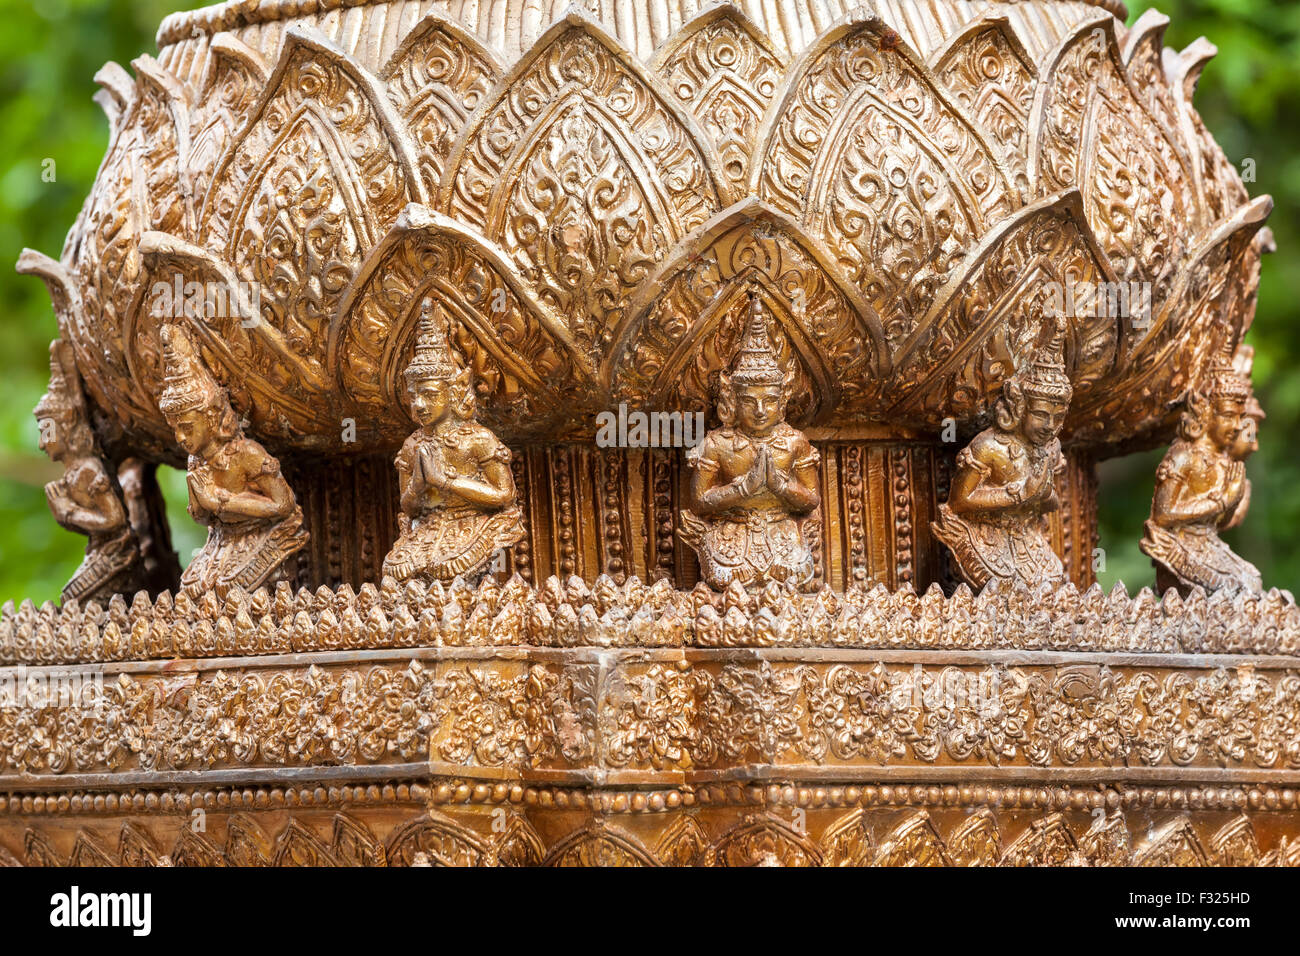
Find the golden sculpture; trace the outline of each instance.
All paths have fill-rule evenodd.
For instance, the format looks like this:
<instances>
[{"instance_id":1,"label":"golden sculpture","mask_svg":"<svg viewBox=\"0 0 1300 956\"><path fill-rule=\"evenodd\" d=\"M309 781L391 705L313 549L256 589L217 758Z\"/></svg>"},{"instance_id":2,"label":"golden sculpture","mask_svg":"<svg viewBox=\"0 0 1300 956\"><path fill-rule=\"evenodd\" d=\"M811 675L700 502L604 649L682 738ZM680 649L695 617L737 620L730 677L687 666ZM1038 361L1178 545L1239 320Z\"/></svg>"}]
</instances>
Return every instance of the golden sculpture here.
<instances>
[{"instance_id":1,"label":"golden sculpture","mask_svg":"<svg viewBox=\"0 0 1300 956\"><path fill-rule=\"evenodd\" d=\"M397 580L448 581L460 576L477 579L500 549L510 547L523 536L520 510L516 504L510 452L491 431L474 421L474 395L468 369L458 369L448 342L445 318L427 297L422 303L414 355L405 372L412 414L420 428L407 439L396 461L402 510L399 539L384 561L383 573Z\"/></svg>"},{"instance_id":2,"label":"golden sculpture","mask_svg":"<svg viewBox=\"0 0 1300 956\"><path fill-rule=\"evenodd\" d=\"M751 292L744 331L729 370L720 376L717 414L723 427L713 430L685 456L692 471L693 511L682 511L682 537L698 554L702 578L716 590L724 590L734 581L746 587L760 587L771 581L786 582L803 589L813 582L814 558L804 541L800 522L818 506L817 476L819 456L804 434L784 421L791 381L778 362L769 336L768 321L760 299Z\"/></svg>"},{"instance_id":3,"label":"golden sculpture","mask_svg":"<svg viewBox=\"0 0 1300 956\"><path fill-rule=\"evenodd\" d=\"M90 202L58 261L26 263L46 281L113 457L175 461L174 438L156 408L162 373L153 287L183 281L262 296L258 323L218 314L190 329L248 421L247 434L284 461L314 540L303 554L304 581L314 586L377 581L401 511L391 472L393 452L410 433L401 374L411 341L410 303L432 294L454 317L455 348L473 375L479 420L512 449L526 534L506 560L526 578L633 574L693 586L695 564L678 526L681 455L601 455L586 436L593 413L618 406L700 413L734 343L723 315L757 283L781 340L794 391L787 415L823 455L822 520L833 532L811 542L821 580L840 589L859 577L922 590L943 577L943 546L929 531L950 479L943 443L916 439L989 414L1007 369L1022 366L1043 288L1149 287L1150 323L1116 323L1098 309L1078 309L1069 320L1073 401L1062 430L1069 478L1059 517L1063 564L1078 585L1092 581L1093 465L1128 444L1159 440L1191 369L1247 326L1271 201L1250 196L1189 102L1206 50L1163 55L1164 18L1150 11L1127 30L1104 5L1035 0L971 11L955 0L927 0L911 19L840 0L796 0L817 12L786 19L754 0L731 6L676 0L672 15L641 17L633 0L606 0L590 14L557 0L499 0L491 17L461 0L415 15L414 0L349 4L348 45L331 40L331 15L265 0L239 13L225 6L170 19L159 56L99 74L114 136ZM847 105L844 117L822 108L827 96ZM377 12L402 2L402 21ZM282 120L312 113L320 125Z\"/></svg>"},{"instance_id":4,"label":"golden sculpture","mask_svg":"<svg viewBox=\"0 0 1300 956\"><path fill-rule=\"evenodd\" d=\"M1235 368L1231 353L1221 354L1213 368L1208 389L1203 393L1191 392L1187 396L1177 438L1158 467L1151 513L1140 546L1156 566L1158 591L1173 587L1185 594L1196 585L1210 592L1226 589L1260 592L1263 584L1257 568L1233 552L1218 534L1239 525L1249 509L1251 483L1246 477L1246 459L1257 450L1257 425L1263 416L1248 379Z\"/></svg>"},{"instance_id":5,"label":"golden sculpture","mask_svg":"<svg viewBox=\"0 0 1300 956\"><path fill-rule=\"evenodd\" d=\"M196 513L214 528L200 563L133 594L125 581L76 601L0 607L0 690L34 666L119 663L96 716L72 705L0 707L0 863L461 865L1300 864L1300 611L1287 591L1102 589L1095 582L1097 462L1174 435L1176 402L1251 324L1271 200L1251 195L1191 104L1211 47L1165 48L1166 19L1150 10L1128 28L1119 0L782 0L600 0L581 9L567 0L258 0L175 14L159 30L159 52L97 75L113 135L94 188L57 261L26 252L18 267L46 281L109 485L117 473L146 565L165 528L133 517L161 509L146 469L182 461L200 433L220 438L190 458ZM591 420L622 403L651 415L703 414L716 404L722 423L701 447L604 447ZM203 396L179 439L170 422L180 353ZM1050 353L1038 356L1044 307L1054 291L1076 301ZM1095 307L1098 296L1143 289L1148 322ZM1225 458L1208 457L1225 511L1243 515ZM976 433L956 469L942 430ZM168 289L195 315L165 314L154 289Z\"/></svg>"},{"instance_id":6,"label":"golden sculpture","mask_svg":"<svg viewBox=\"0 0 1300 956\"><path fill-rule=\"evenodd\" d=\"M1059 332L1023 371L1007 379L995 409L995 425L979 433L957 456L956 473L947 503L939 508L940 518L932 526L935 536L951 549L964 579L974 588L981 588L994 578L1030 585L1061 582L1065 576L1063 565L1046 536L1045 515L1060 508L1055 482L1065 468L1059 436L1073 394L1062 356L1062 344Z\"/></svg>"},{"instance_id":7,"label":"golden sculpture","mask_svg":"<svg viewBox=\"0 0 1300 956\"><path fill-rule=\"evenodd\" d=\"M207 542L185 570L179 585L191 594L210 589L221 594L233 586L249 589L294 577L293 559L308 540L302 525L302 514L276 460L257 442L246 438L226 395L202 363L187 332L179 325L168 325L161 332L166 376L158 406L175 431L177 441L188 454L187 477L190 516L209 527Z\"/></svg>"},{"instance_id":8,"label":"golden sculpture","mask_svg":"<svg viewBox=\"0 0 1300 956\"><path fill-rule=\"evenodd\" d=\"M65 529L88 536L86 557L62 591L63 600L106 600L116 593L131 593L143 583L142 555L116 480L108 472L97 449L71 349L60 340L50 344L51 385L33 412L38 421L41 449L65 468L62 477L46 485L45 494L55 520Z\"/></svg>"}]
</instances>

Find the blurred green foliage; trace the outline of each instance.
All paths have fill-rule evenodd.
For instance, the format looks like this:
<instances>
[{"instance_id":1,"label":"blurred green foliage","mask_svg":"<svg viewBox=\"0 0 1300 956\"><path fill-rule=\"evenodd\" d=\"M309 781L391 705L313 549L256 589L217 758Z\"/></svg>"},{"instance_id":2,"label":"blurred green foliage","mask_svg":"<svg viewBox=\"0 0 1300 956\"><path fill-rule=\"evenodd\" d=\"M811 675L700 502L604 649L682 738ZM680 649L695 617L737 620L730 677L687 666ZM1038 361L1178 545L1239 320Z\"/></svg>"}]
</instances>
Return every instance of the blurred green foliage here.
<instances>
[{"instance_id":1,"label":"blurred green foliage","mask_svg":"<svg viewBox=\"0 0 1300 956\"><path fill-rule=\"evenodd\" d=\"M7 147L0 156L0 299L6 308L0 320L0 355L7 357L0 381L0 599L57 600L61 588L82 559L86 539L57 527L47 510L42 483L58 474L37 449L37 429L31 411L48 381L48 344L58 333L46 289L39 280L14 274L13 265L25 245L58 258L66 235L89 192L108 144L108 122L94 101L94 73L110 59L126 66L133 58L156 49L153 38L163 17L179 7L175 0L0 0L0 125ZM182 554L202 543L203 534L190 521L173 520ZM168 501L184 501L183 475L167 469ZM52 160L53 182L42 175Z\"/></svg>"},{"instance_id":2,"label":"blurred green foliage","mask_svg":"<svg viewBox=\"0 0 1300 956\"><path fill-rule=\"evenodd\" d=\"M0 351L8 360L0 386L0 598L54 599L80 560L85 539L57 528L46 508L41 484L56 474L37 450L37 431L30 412L44 389L48 373L47 345L57 332L48 297L39 281L13 274L12 267L24 245L57 256L95 176L108 142L107 121L92 100L94 72L109 59L124 64L154 47L153 36L165 13L198 5L166 0L0 0L0 125L7 147L0 159L0 299L7 308L0 322ZM1300 424L1300 161L1300 3L1263 0L1137 0L1130 21L1152 4L1173 19L1165 43L1180 48L1202 34L1214 41L1221 53L1206 69L1197 98L1198 108L1233 163L1254 158L1258 180L1250 185L1251 194L1271 193L1277 204L1271 223L1280 251L1265 261L1258 317L1249 339L1257 348L1256 383L1267 414L1259 453L1251 462L1255 498L1249 520L1232 535L1233 545L1262 568L1267 582L1289 588L1300 580L1300 544L1292 531L1300 522L1300 458L1291 442ZM1104 463L1100 539L1108 561L1101 580L1108 587L1121 577L1131 588L1154 582L1151 567L1136 547L1150 499L1159 451ZM202 543L202 531L185 518L183 476L169 470L163 477L181 556ZM41 177L48 160L54 162L54 182Z\"/></svg>"}]
</instances>

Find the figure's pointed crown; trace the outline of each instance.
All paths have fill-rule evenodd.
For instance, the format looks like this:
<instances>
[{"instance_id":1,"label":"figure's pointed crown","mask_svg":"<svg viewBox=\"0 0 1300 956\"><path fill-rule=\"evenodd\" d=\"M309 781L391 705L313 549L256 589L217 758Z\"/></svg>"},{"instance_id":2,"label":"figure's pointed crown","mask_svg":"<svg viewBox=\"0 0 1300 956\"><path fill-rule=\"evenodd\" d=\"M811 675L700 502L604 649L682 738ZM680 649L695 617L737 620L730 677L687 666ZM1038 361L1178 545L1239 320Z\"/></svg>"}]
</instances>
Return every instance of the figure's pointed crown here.
<instances>
[{"instance_id":1,"label":"figure's pointed crown","mask_svg":"<svg viewBox=\"0 0 1300 956\"><path fill-rule=\"evenodd\" d=\"M85 417L85 407L79 378L68 345L61 340L56 340L50 344L50 380L48 388L32 412L37 420L50 419L60 421L79 420Z\"/></svg>"},{"instance_id":2,"label":"figure's pointed crown","mask_svg":"<svg viewBox=\"0 0 1300 956\"><path fill-rule=\"evenodd\" d=\"M217 407L223 398L222 390L198 356L191 338L185 327L173 324L164 326L161 332L163 349L164 383L159 402L160 411L169 418L190 410Z\"/></svg>"},{"instance_id":3,"label":"figure's pointed crown","mask_svg":"<svg viewBox=\"0 0 1300 956\"><path fill-rule=\"evenodd\" d=\"M1059 315L1053 325L1046 330L1051 337L1037 348L1032 359L1019 375L1022 391L1026 396L1068 404L1074 395L1066 369L1064 356L1065 319Z\"/></svg>"},{"instance_id":4,"label":"figure's pointed crown","mask_svg":"<svg viewBox=\"0 0 1300 956\"><path fill-rule=\"evenodd\" d=\"M766 314L761 301L752 290L749 296L747 321L739 346L731 364L730 381L734 386L757 385L785 385L785 374L779 363L778 355L770 339Z\"/></svg>"},{"instance_id":5,"label":"figure's pointed crown","mask_svg":"<svg viewBox=\"0 0 1300 956\"><path fill-rule=\"evenodd\" d=\"M1249 345L1241 344L1233 355L1232 364L1237 375L1241 376L1250 388L1250 396L1246 403L1245 413L1260 422L1267 417L1254 392L1253 381L1254 348Z\"/></svg>"},{"instance_id":6,"label":"figure's pointed crown","mask_svg":"<svg viewBox=\"0 0 1300 956\"><path fill-rule=\"evenodd\" d=\"M1235 360L1235 351L1227 344L1218 352L1211 370L1212 381L1210 385L1209 397L1216 402L1228 402L1244 405L1251 401L1253 393L1252 385L1249 376L1241 373Z\"/></svg>"},{"instance_id":7,"label":"figure's pointed crown","mask_svg":"<svg viewBox=\"0 0 1300 956\"><path fill-rule=\"evenodd\" d=\"M434 379L444 381L454 380L460 372L448 340L447 324L441 306L433 303L432 299L425 298L422 302L413 357L405 372L405 378L408 384L418 381Z\"/></svg>"}]
</instances>

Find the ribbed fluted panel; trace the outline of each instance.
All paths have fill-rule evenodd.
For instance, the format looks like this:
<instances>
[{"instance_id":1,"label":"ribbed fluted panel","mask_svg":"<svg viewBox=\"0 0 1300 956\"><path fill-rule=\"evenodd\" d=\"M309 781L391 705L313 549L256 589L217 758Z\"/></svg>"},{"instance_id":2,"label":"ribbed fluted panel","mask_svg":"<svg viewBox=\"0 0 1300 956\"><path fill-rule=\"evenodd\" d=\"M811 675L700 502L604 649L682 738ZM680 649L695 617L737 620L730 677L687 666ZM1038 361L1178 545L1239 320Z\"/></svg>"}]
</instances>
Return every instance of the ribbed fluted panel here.
<instances>
[{"instance_id":1,"label":"ribbed fluted panel","mask_svg":"<svg viewBox=\"0 0 1300 956\"><path fill-rule=\"evenodd\" d=\"M174 74L196 85L206 68L207 44L203 36L229 29L273 62L287 26L298 23L323 33L370 70L377 71L421 18L435 9L461 25L509 63L518 59L553 22L575 7L600 22L620 44L644 61L702 11L716 5L708 0L504 0L396 0L363 4L353 0L264 0L260 3L234 2L167 17L159 31L160 59ZM781 50L796 56L837 20L852 12L875 12L927 59L965 23L987 14L1006 15L1033 55L1040 56L1053 48L1066 30L1111 2L990 3L985 0L877 0L872 4L849 0L734 0L733 5L743 11Z\"/></svg>"}]
</instances>

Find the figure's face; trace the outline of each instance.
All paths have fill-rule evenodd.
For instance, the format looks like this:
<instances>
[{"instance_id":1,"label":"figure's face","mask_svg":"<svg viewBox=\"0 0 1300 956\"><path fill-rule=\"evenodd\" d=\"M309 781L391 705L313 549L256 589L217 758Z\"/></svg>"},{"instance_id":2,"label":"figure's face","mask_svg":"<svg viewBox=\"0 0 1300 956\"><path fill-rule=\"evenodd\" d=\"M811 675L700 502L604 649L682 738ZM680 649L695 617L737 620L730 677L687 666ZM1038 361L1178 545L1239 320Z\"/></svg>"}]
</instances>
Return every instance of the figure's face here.
<instances>
[{"instance_id":1,"label":"figure's face","mask_svg":"<svg viewBox=\"0 0 1300 956\"><path fill-rule=\"evenodd\" d=\"M1066 405L1046 399L1029 397L1026 402L1023 426L1023 433L1030 443L1040 446L1048 444L1060 434L1067 409Z\"/></svg>"},{"instance_id":2,"label":"figure's face","mask_svg":"<svg viewBox=\"0 0 1300 956\"><path fill-rule=\"evenodd\" d=\"M53 418L42 418L38 420L39 437L38 441L40 449L54 461L59 461L67 449L62 434L63 425Z\"/></svg>"},{"instance_id":3,"label":"figure's face","mask_svg":"<svg viewBox=\"0 0 1300 956\"><path fill-rule=\"evenodd\" d=\"M1236 460L1243 461L1257 450L1257 421L1245 414L1243 409L1235 403L1220 403L1215 406L1208 430L1209 435L1215 446Z\"/></svg>"},{"instance_id":4,"label":"figure's face","mask_svg":"<svg viewBox=\"0 0 1300 956\"><path fill-rule=\"evenodd\" d=\"M781 386L741 386L736 389L736 421L744 432L764 435L782 421L784 414Z\"/></svg>"},{"instance_id":5,"label":"figure's face","mask_svg":"<svg viewBox=\"0 0 1300 956\"><path fill-rule=\"evenodd\" d=\"M199 409L192 409L180 413L175 419L173 425L178 443L189 454L196 455L209 445L212 437L212 430L206 415Z\"/></svg>"},{"instance_id":6,"label":"figure's face","mask_svg":"<svg viewBox=\"0 0 1300 956\"><path fill-rule=\"evenodd\" d=\"M425 380L414 383L411 387L411 407L416 420L423 426L436 424L444 418L449 408L449 398L446 384L437 380Z\"/></svg>"}]
</instances>

